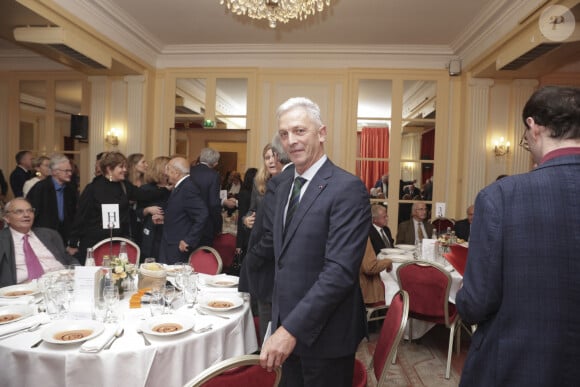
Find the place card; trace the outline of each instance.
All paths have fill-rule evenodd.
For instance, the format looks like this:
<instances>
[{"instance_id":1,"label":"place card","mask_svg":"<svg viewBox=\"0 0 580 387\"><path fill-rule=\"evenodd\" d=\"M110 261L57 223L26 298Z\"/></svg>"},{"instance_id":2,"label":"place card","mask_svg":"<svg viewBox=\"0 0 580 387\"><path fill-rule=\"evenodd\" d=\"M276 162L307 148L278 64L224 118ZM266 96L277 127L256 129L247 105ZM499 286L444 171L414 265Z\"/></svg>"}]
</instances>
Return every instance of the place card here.
<instances>
[{"instance_id":1,"label":"place card","mask_svg":"<svg viewBox=\"0 0 580 387\"><path fill-rule=\"evenodd\" d=\"M89 266L76 266L74 278L75 279L74 292L74 297L70 306L69 313L72 318L85 319L92 319L93 309L96 295L98 292L99 279L102 275L101 267Z\"/></svg>"},{"instance_id":2,"label":"place card","mask_svg":"<svg viewBox=\"0 0 580 387\"><path fill-rule=\"evenodd\" d=\"M446 203L440 202L436 202L435 205L435 216L438 218L443 218L445 217L446 207Z\"/></svg>"},{"instance_id":3,"label":"place card","mask_svg":"<svg viewBox=\"0 0 580 387\"><path fill-rule=\"evenodd\" d=\"M103 229L120 229L120 223L119 204L101 204L102 214L102 221Z\"/></svg>"},{"instance_id":4,"label":"place card","mask_svg":"<svg viewBox=\"0 0 580 387\"><path fill-rule=\"evenodd\" d=\"M425 261L435 261L435 254L436 242L438 242L434 239L426 239L426 238L422 240L422 244L421 259Z\"/></svg>"}]
</instances>

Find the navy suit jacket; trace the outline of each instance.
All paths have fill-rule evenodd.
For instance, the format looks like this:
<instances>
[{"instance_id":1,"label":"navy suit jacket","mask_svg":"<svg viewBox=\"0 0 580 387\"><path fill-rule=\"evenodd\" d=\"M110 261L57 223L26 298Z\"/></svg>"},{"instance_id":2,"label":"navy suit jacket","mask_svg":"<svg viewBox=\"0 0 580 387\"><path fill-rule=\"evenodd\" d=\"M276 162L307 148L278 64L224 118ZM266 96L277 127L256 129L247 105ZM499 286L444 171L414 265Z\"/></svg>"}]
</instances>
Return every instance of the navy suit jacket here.
<instances>
[{"instance_id":1,"label":"navy suit jacket","mask_svg":"<svg viewBox=\"0 0 580 387\"><path fill-rule=\"evenodd\" d=\"M24 169L19 166L17 166L10 175L10 185L13 192L14 197L23 197L23 184L33 175L29 171L25 171Z\"/></svg>"},{"instance_id":2,"label":"navy suit jacket","mask_svg":"<svg viewBox=\"0 0 580 387\"><path fill-rule=\"evenodd\" d=\"M160 261L164 263L172 264L179 261L183 262L187 262L191 252L200 246L201 237L208 217L208 210L200 195L198 188L193 182L190 177L187 177L173 190L169 197L165 211L163 234L160 248L159 257ZM189 246L188 251L184 252L179 251L179 241L184 240Z\"/></svg>"},{"instance_id":3,"label":"navy suit jacket","mask_svg":"<svg viewBox=\"0 0 580 387\"><path fill-rule=\"evenodd\" d=\"M209 212L201 242L202 245L212 246L214 238L217 234L221 233L223 220L221 213L222 209L220 195L220 177L218 172L204 164L201 163L190 168L190 176L200 193L202 199L206 205Z\"/></svg>"},{"instance_id":4,"label":"navy suit jacket","mask_svg":"<svg viewBox=\"0 0 580 387\"><path fill-rule=\"evenodd\" d=\"M478 194L475 203L475 214L471 231L467 264L462 287L456 298L457 308L463 320L478 325L462 373L461 386L576 386L580 378L580 254L580 183L580 155L567 155L548 160L529 173L510 176L493 183Z\"/></svg>"},{"instance_id":5,"label":"navy suit jacket","mask_svg":"<svg viewBox=\"0 0 580 387\"><path fill-rule=\"evenodd\" d=\"M17 284L14 245L12 235L8 227L0 231L0 287ZM42 228L33 228L32 230L37 237L62 265L79 264L76 259L66 253L64 244L58 233L52 229Z\"/></svg>"},{"instance_id":6,"label":"navy suit jacket","mask_svg":"<svg viewBox=\"0 0 580 387\"><path fill-rule=\"evenodd\" d=\"M455 223L454 230L457 237L467 241L469 240L470 233L470 229L471 225L467 219L463 219L463 220L458 221Z\"/></svg>"},{"instance_id":7,"label":"navy suit jacket","mask_svg":"<svg viewBox=\"0 0 580 387\"><path fill-rule=\"evenodd\" d=\"M371 225L369 235L374 252L378 255L381 249L387 247L383 241L379 233L374 226ZM390 229L387 227L383 227L384 233L385 231L386 236L390 243L390 247L394 247L394 241Z\"/></svg>"},{"instance_id":8,"label":"navy suit jacket","mask_svg":"<svg viewBox=\"0 0 580 387\"><path fill-rule=\"evenodd\" d=\"M299 205L283 238L284 214L293 180L294 167L290 167L283 174L274 195L274 206L272 235L275 257L275 281L272 299L272 327L282 325L298 340L294 351L295 355L322 358L335 358L354 354L361 340L367 333L365 310L359 283L359 271L366 245L371 218L368 192L360 179L342 170L327 160L309 183L302 195Z\"/></svg>"}]
</instances>

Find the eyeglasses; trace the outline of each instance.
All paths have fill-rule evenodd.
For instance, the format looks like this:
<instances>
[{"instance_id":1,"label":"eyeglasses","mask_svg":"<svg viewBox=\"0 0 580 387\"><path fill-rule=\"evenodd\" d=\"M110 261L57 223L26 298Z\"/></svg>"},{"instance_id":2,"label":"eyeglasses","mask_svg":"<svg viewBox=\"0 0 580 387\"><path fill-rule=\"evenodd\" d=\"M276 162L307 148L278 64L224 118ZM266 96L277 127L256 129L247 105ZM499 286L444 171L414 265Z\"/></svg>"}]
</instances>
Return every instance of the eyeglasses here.
<instances>
[{"instance_id":1,"label":"eyeglasses","mask_svg":"<svg viewBox=\"0 0 580 387\"><path fill-rule=\"evenodd\" d=\"M525 136L526 132L525 130L519 142L519 146L521 146L524 150L529 151L530 151L530 147L528 142Z\"/></svg>"},{"instance_id":2,"label":"eyeglasses","mask_svg":"<svg viewBox=\"0 0 580 387\"><path fill-rule=\"evenodd\" d=\"M31 215L35 213L35 209L33 208L28 208L26 209L18 209L14 210L6 211L6 213L12 213L18 216L21 216L25 214Z\"/></svg>"},{"instance_id":3,"label":"eyeglasses","mask_svg":"<svg viewBox=\"0 0 580 387\"><path fill-rule=\"evenodd\" d=\"M73 170L71 169L55 169L61 172L67 173L68 175L68 173L72 174Z\"/></svg>"}]
</instances>

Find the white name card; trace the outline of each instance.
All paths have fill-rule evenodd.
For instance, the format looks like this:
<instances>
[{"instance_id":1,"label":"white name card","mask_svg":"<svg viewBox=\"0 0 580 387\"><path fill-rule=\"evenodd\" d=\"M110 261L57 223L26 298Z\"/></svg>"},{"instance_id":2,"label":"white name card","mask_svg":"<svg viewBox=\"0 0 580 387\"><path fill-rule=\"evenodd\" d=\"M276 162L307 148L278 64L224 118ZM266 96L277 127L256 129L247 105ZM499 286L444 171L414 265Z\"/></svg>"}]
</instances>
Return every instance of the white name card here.
<instances>
[{"instance_id":1,"label":"white name card","mask_svg":"<svg viewBox=\"0 0 580 387\"><path fill-rule=\"evenodd\" d=\"M446 209L446 203L440 202L436 202L435 207L435 215L437 218L441 218L445 217Z\"/></svg>"},{"instance_id":2,"label":"white name card","mask_svg":"<svg viewBox=\"0 0 580 387\"><path fill-rule=\"evenodd\" d=\"M436 242L438 242L434 239L424 239L423 238L422 243L421 259L425 261L435 261L435 252Z\"/></svg>"},{"instance_id":3,"label":"white name card","mask_svg":"<svg viewBox=\"0 0 580 387\"><path fill-rule=\"evenodd\" d=\"M102 219L103 229L120 229L120 223L119 204L102 204Z\"/></svg>"},{"instance_id":4,"label":"white name card","mask_svg":"<svg viewBox=\"0 0 580 387\"><path fill-rule=\"evenodd\" d=\"M74 297L71 303L70 312L71 317L82 319L91 319L92 317L95 295L95 290L99 283L98 279L101 268L93 266L77 266L75 269L75 280Z\"/></svg>"}]
</instances>

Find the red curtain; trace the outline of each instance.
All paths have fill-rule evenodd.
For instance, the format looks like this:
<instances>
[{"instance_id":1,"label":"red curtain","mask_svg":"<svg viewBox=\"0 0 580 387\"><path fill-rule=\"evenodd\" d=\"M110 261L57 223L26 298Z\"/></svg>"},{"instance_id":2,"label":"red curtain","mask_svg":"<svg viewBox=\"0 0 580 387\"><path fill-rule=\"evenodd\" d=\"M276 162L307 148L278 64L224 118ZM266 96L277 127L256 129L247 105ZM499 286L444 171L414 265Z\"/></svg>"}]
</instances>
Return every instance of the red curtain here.
<instances>
[{"instance_id":1,"label":"red curtain","mask_svg":"<svg viewBox=\"0 0 580 387\"><path fill-rule=\"evenodd\" d=\"M362 159L369 158L389 158L389 127L378 127L374 128L368 127L363 127L361 132L360 143L360 156ZM389 172L387 161L361 160L361 178L368 189L372 188L381 176Z\"/></svg>"}]
</instances>

